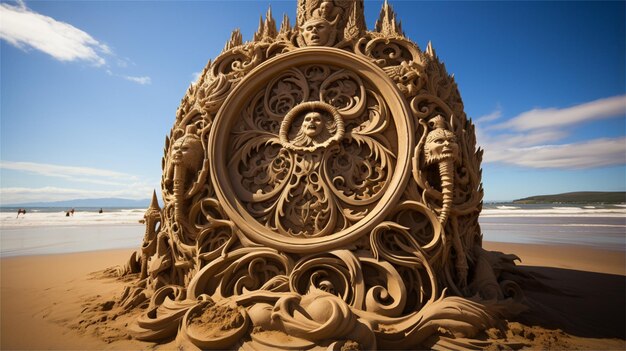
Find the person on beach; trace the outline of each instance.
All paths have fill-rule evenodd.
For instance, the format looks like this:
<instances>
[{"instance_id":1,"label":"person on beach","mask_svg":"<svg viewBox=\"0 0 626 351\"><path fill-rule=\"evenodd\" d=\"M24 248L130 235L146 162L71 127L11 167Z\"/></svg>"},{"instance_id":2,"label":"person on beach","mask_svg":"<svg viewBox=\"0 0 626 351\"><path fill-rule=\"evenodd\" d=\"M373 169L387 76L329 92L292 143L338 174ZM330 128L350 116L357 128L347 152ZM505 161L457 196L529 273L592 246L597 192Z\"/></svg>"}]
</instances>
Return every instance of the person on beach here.
<instances>
[{"instance_id":1,"label":"person on beach","mask_svg":"<svg viewBox=\"0 0 626 351\"><path fill-rule=\"evenodd\" d=\"M100 215L101 214L103 213L103 209L101 208L99 211Z\"/></svg>"},{"instance_id":2,"label":"person on beach","mask_svg":"<svg viewBox=\"0 0 626 351\"><path fill-rule=\"evenodd\" d=\"M73 208L69 211L71 215L72 217L75 211L75 209Z\"/></svg>"},{"instance_id":3,"label":"person on beach","mask_svg":"<svg viewBox=\"0 0 626 351\"><path fill-rule=\"evenodd\" d=\"M18 219L20 214L24 214L25 217L26 211L26 210L21 208L19 209L18 210L16 219L17 217Z\"/></svg>"}]
</instances>

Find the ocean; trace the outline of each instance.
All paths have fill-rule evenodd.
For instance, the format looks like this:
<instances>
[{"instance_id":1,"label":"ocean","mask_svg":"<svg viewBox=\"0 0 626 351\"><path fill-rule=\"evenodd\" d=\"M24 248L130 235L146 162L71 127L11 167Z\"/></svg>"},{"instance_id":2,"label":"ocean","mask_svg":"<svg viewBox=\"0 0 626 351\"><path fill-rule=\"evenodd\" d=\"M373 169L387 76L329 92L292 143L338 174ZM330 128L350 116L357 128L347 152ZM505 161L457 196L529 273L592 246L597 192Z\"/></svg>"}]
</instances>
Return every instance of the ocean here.
<instances>
[{"instance_id":1,"label":"ocean","mask_svg":"<svg viewBox=\"0 0 626 351\"><path fill-rule=\"evenodd\" d=\"M515 243L529 243L591 246L609 250L626 251L626 205L580 204L581 205L565 204L510 204L498 203L484 205L479 220L485 241Z\"/></svg>"},{"instance_id":2,"label":"ocean","mask_svg":"<svg viewBox=\"0 0 626 351\"><path fill-rule=\"evenodd\" d=\"M113 249L138 248L142 243L145 227L141 222L146 209L105 207L100 214L100 208L75 208L74 215L66 216L70 208L48 207L40 207L26 208L26 214L17 215L18 207L0 207L0 257L78 252Z\"/></svg>"},{"instance_id":3,"label":"ocean","mask_svg":"<svg viewBox=\"0 0 626 351\"><path fill-rule=\"evenodd\" d=\"M24 255L50 254L124 248L138 248L141 244L145 228L141 222L145 209L127 208L103 208L103 213L99 213L100 208L75 208L74 215L66 216L67 208L26 208L27 213L16 218L18 208L0 207L0 257ZM483 207L479 221L482 229L484 241L516 243L530 243L591 246L611 250L626 251L626 205L578 204L537 204L487 203Z\"/></svg>"}]
</instances>

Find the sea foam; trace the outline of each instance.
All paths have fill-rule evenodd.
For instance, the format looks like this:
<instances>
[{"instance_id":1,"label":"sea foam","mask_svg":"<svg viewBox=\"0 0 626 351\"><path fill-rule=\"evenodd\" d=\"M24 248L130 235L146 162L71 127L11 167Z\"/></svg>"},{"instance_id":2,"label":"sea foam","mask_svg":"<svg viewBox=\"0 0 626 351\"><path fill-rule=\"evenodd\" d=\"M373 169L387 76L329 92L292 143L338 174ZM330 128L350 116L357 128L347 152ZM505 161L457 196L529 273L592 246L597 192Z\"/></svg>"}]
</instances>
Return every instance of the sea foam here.
<instances>
[{"instance_id":1,"label":"sea foam","mask_svg":"<svg viewBox=\"0 0 626 351\"><path fill-rule=\"evenodd\" d=\"M115 210L107 210L102 213L94 210L90 211L76 210L73 215L67 216L65 210L56 211L28 210L26 214L17 216L17 212L0 212L0 228L31 227L70 226L109 225L138 224L142 219L146 209L117 209Z\"/></svg>"},{"instance_id":2,"label":"sea foam","mask_svg":"<svg viewBox=\"0 0 626 351\"><path fill-rule=\"evenodd\" d=\"M571 217L575 216L590 217L626 217L626 207L613 205L607 206L590 206L584 205L579 207L577 206L514 206L499 205L495 206L485 206L481 213L481 217Z\"/></svg>"}]
</instances>

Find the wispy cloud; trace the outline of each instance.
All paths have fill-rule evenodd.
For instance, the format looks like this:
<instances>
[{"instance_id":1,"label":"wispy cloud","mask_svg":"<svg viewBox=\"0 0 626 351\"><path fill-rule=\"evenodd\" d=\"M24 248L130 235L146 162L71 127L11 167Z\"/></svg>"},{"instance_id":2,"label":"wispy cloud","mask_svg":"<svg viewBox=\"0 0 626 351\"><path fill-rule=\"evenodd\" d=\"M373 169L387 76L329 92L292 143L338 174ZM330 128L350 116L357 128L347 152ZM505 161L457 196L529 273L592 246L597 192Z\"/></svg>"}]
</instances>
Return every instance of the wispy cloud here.
<instances>
[{"instance_id":1,"label":"wispy cloud","mask_svg":"<svg viewBox=\"0 0 626 351\"><path fill-rule=\"evenodd\" d=\"M192 80L191 83L193 84L197 83L197 82L200 77L202 73L203 72L193 72L191 76L192 76Z\"/></svg>"},{"instance_id":2,"label":"wispy cloud","mask_svg":"<svg viewBox=\"0 0 626 351\"><path fill-rule=\"evenodd\" d=\"M2 25L0 25L0 37L15 46L24 50L37 49L61 61L86 61L98 66L104 65L106 61L102 54L111 54L109 47L95 39L87 33L67 23L61 22L47 16L31 11L21 2L16 7L5 3L0 5L0 15L2 19Z\"/></svg>"},{"instance_id":3,"label":"wispy cloud","mask_svg":"<svg viewBox=\"0 0 626 351\"><path fill-rule=\"evenodd\" d=\"M561 109L552 108L544 109L534 109L523 113L503 123L492 126L493 129L506 129L510 128L521 131L525 131L566 126L590 121L594 121L624 115L626 112L626 95L618 96L601 99L567 108Z\"/></svg>"},{"instance_id":4,"label":"wispy cloud","mask_svg":"<svg viewBox=\"0 0 626 351\"><path fill-rule=\"evenodd\" d=\"M30 188L22 187L0 187L0 202L6 204L39 201L53 201L88 198L109 197L118 197L134 199L141 199L149 197L153 189L158 186L158 181L152 180L147 180L137 176L121 172L95 168L66 166L39 163L25 162L0 161L0 169L8 170L43 176L42 184L46 184L45 177L59 178L64 180L69 185L60 187L54 186L43 186ZM80 184L94 184L98 186L93 189Z\"/></svg>"},{"instance_id":5,"label":"wispy cloud","mask_svg":"<svg viewBox=\"0 0 626 351\"><path fill-rule=\"evenodd\" d=\"M83 167L61 166L42 163L26 162L0 161L0 168L9 170L18 171L41 175L48 177L62 178L74 182L89 183L103 185L125 185L130 181L137 181L138 177L129 174L95 168Z\"/></svg>"},{"instance_id":6,"label":"wispy cloud","mask_svg":"<svg viewBox=\"0 0 626 351\"><path fill-rule=\"evenodd\" d=\"M151 78L147 76L138 77L130 76L122 76L124 79L143 85L151 84Z\"/></svg>"},{"instance_id":7,"label":"wispy cloud","mask_svg":"<svg viewBox=\"0 0 626 351\"><path fill-rule=\"evenodd\" d=\"M576 169L600 167L623 164L626 164L626 138L605 138L591 140L586 142L555 145L540 145L528 147L517 147L499 148L497 144L492 144L485 152L485 162L502 162L525 167L540 168L557 168Z\"/></svg>"},{"instance_id":8,"label":"wispy cloud","mask_svg":"<svg viewBox=\"0 0 626 351\"><path fill-rule=\"evenodd\" d=\"M484 162L498 162L525 167L575 169L600 167L626 164L626 137L592 139L574 143L561 143L562 140L570 135L570 129L582 123L626 115L626 95L597 100L566 108L534 109L520 114L505 122L489 125L495 118L477 119L478 140L485 151ZM488 116L502 115L499 108Z\"/></svg>"},{"instance_id":9,"label":"wispy cloud","mask_svg":"<svg viewBox=\"0 0 626 351\"><path fill-rule=\"evenodd\" d=\"M475 120L477 124L478 123L485 123L497 120L498 119L502 116L502 112L499 104L498 107L492 112L486 115L479 117Z\"/></svg>"},{"instance_id":10,"label":"wispy cloud","mask_svg":"<svg viewBox=\"0 0 626 351\"><path fill-rule=\"evenodd\" d=\"M0 16L3 20L0 24L0 38L5 40L12 45L27 52L34 49L47 54L57 60L65 62L86 62L98 67L108 67L107 57L114 58L117 63L118 67L127 67L126 60L118 58L109 47L86 32L70 24L33 11L27 8L23 1L18 1L17 6L4 3L0 4ZM119 75L114 75L142 85L150 84L150 78Z\"/></svg>"}]
</instances>

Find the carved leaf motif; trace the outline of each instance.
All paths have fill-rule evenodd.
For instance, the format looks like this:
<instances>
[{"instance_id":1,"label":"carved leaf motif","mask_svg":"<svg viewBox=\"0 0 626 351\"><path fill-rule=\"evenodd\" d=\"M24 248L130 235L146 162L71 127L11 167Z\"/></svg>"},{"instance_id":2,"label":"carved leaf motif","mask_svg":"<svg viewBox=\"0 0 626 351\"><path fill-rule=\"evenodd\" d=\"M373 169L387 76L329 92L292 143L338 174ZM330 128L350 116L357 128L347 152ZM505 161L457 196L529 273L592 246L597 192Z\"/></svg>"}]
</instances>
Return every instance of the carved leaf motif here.
<instances>
[{"instance_id":1,"label":"carved leaf motif","mask_svg":"<svg viewBox=\"0 0 626 351\"><path fill-rule=\"evenodd\" d=\"M365 89L361 79L355 74L341 70L334 73L323 82L320 87L320 101L324 101L337 108L345 119L350 119L358 116L362 113L365 106Z\"/></svg>"},{"instance_id":2,"label":"carved leaf motif","mask_svg":"<svg viewBox=\"0 0 626 351\"><path fill-rule=\"evenodd\" d=\"M264 103L265 111L270 118L281 119L285 114L299 103L308 100L309 96L309 87L303 74L300 70L292 69L276 78L268 84L265 93L265 101Z\"/></svg>"}]
</instances>

